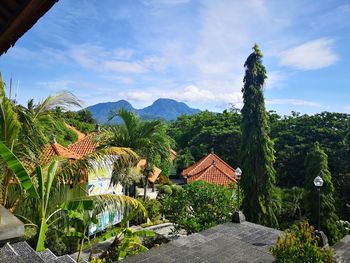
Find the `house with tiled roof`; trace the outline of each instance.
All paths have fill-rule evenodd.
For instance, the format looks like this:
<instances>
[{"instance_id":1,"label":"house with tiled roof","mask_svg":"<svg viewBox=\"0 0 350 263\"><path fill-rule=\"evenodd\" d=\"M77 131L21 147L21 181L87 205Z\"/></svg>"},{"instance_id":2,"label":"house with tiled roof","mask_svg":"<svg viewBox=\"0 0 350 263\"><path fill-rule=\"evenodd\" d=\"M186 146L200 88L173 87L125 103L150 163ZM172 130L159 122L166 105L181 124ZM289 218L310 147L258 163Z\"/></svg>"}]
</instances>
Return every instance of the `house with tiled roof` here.
<instances>
[{"instance_id":1,"label":"house with tiled roof","mask_svg":"<svg viewBox=\"0 0 350 263\"><path fill-rule=\"evenodd\" d=\"M113 194L123 194L123 189L122 185L118 183L114 185L111 185L111 181L113 169L113 163L104 161L101 165L97 164L93 170L89 171L81 171L79 187L65 187L65 196L76 197L84 195ZM78 139L76 142L65 147L60 144L53 138L50 143L45 145L39 157L39 162L41 165L45 165L53 159L58 157L67 159L73 162L83 158L95 152L98 146L94 139L94 137L99 133L99 127L97 127L95 132L90 133L86 135L76 130L74 127L68 125L66 126L77 133ZM93 234L102 230L112 225L119 223L122 219L122 214L111 211L106 211L97 215L98 224L92 224L89 228L89 234ZM26 166L30 169L34 169L34 163L28 162Z\"/></svg>"},{"instance_id":2,"label":"house with tiled roof","mask_svg":"<svg viewBox=\"0 0 350 263\"><path fill-rule=\"evenodd\" d=\"M235 170L214 153L210 153L197 162L193 164L187 168L183 170L182 175L185 179L185 183L189 183L200 180L215 184L221 185L228 186L232 183L236 183L236 177Z\"/></svg>"}]
</instances>

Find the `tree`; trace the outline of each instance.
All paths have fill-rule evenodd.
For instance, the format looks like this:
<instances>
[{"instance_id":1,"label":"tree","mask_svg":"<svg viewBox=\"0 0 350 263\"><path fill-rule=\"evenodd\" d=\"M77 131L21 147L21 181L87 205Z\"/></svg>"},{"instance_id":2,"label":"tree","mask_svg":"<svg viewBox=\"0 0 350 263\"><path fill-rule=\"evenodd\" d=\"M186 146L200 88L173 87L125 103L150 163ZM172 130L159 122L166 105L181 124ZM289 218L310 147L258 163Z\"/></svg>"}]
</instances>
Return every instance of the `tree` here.
<instances>
[{"instance_id":1,"label":"tree","mask_svg":"<svg viewBox=\"0 0 350 263\"><path fill-rule=\"evenodd\" d=\"M111 127L105 134L104 140L106 145L122 147L128 147L137 153L142 158L147 160L146 166L143 172L144 178L144 198L146 198L146 191L148 183L148 178L152 173L154 165L159 166L164 162L171 163L170 152L172 141L170 137L166 133L166 127L160 120L150 121L141 121L139 117L134 113L121 108L120 110L111 114L110 118L119 117L123 120L121 125Z\"/></svg>"},{"instance_id":2,"label":"tree","mask_svg":"<svg viewBox=\"0 0 350 263\"><path fill-rule=\"evenodd\" d=\"M275 160L273 144L269 137L270 128L269 128L263 93L263 88L264 82L267 77L265 68L262 64L262 54L257 45L254 45L253 52L249 56L244 64L245 68L244 86L242 90L244 105L242 109L242 133L241 156L243 175L241 181L244 197L242 207L246 216L249 221L271 226L276 226L278 223L275 215L273 195L275 180L275 170L273 166Z\"/></svg>"},{"instance_id":3,"label":"tree","mask_svg":"<svg viewBox=\"0 0 350 263\"><path fill-rule=\"evenodd\" d=\"M340 239L339 231L337 224L338 216L336 215L335 200L333 196L334 190L331 174L328 168L328 163L327 156L320 146L318 142L316 142L307 156L305 161L306 169L306 180L305 178L306 198L307 214L310 221L314 226L317 226L318 220L318 194L313 182L315 177L319 176L323 179L324 183L321 189L320 217L321 219L321 230L325 232L331 244L333 244Z\"/></svg>"},{"instance_id":4,"label":"tree","mask_svg":"<svg viewBox=\"0 0 350 263\"><path fill-rule=\"evenodd\" d=\"M216 113L205 111L199 113L191 116L181 116L169 126L168 134L175 140L178 148L178 156L177 161L181 170L181 163L182 155L185 154L185 162L182 162L182 165L191 164L192 160L197 161L208 154L212 150L234 168L239 164L239 151L241 136L240 126L241 118L241 114L225 110L221 113Z\"/></svg>"},{"instance_id":5,"label":"tree","mask_svg":"<svg viewBox=\"0 0 350 263\"><path fill-rule=\"evenodd\" d=\"M46 134L48 130L44 128L44 123L49 123L54 126L58 121L52 115L52 110L59 106L65 110L72 106L80 106L80 101L72 94L68 92L63 92L52 95L48 97L42 102L35 104L33 100L29 100L27 107L15 104L5 93L5 86L0 73L0 142L3 143L20 158L24 157L29 160L39 152L43 144L48 141ZM16 179L4 163L0 161L0 204L13 211L23 195L19 194L21 189L16 186L10 187L11 180ZM16 194L8 192L15 189Z\"/></svg>"}]
</instances>

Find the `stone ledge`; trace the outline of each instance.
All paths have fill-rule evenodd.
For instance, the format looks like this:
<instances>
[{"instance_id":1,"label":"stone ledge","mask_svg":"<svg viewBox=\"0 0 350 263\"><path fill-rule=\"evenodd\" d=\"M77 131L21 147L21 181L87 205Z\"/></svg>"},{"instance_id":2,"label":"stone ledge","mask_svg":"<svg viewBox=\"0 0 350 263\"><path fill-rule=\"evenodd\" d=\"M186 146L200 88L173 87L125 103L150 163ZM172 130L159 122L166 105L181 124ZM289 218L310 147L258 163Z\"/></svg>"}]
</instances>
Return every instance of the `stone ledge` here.
<instances>
[{"instance_id":1,"label":"stone ledge","mask_svg":"<svg viewBox=\"0 0 350 263\"><path fill-rule=\"evenodd\" d=\"M0 206L0 244L3 244L10 241L16 241L22 239L24 234L24 224L15 216L2 206Z\"/></svg>"}]
</instances>

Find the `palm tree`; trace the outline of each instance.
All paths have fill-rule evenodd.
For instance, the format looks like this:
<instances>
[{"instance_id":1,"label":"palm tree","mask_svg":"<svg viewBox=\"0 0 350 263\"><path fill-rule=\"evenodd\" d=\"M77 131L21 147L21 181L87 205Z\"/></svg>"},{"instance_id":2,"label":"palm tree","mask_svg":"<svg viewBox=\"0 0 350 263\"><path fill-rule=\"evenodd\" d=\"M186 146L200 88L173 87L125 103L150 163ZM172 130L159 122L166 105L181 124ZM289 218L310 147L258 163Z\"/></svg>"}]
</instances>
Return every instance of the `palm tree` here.
<instances>
[{"instance_id":1,"label":"palm tree","mask_svg":"<svg viewBox=\"0 0 350 263\"><path fill-rule=\"evenodd\" d=\"M36 104L33 99L29 100L26 107L21 105L16 105L16 110L19 120L21 124L21 131L19 135L21 143L25 145L31 150L41 151L43 144L49 140L45 134L44 130L47 125L55 127L57 122L56 114L57 113L53 111L58 108L65 111L73 107L82 108L82 103L76 96L69 92L60 92L53 95L48 96L45 100Z\"/></svg>"},{"instance_id":2,"label":"palm tree","mask_svg":"<svg viewBox=\"0 0 350 263\"><path fill-rule=\"evenodd\" d=\"M78 179L71 176L73 172L77 173L76 167L87 169L91 169L95 168L91 161L93 157L98 158L98 154L95 153L87 158L79 161L79 163L60 165L60 162L56 161L51 162L44 170L41 166L37 166L32 176L30 176L20 160L16 156L4 143L0 142L0 156L25 191L28 197L34 201L34 207L38 209L34 213L34 218L38 222L34 222L23 215L20 217L38 228L36 239L36 250L40 251L44 249L44 244L47 230L61 218L56 216L63 208L72 210L84 207L85 211L92 210L100 212L112 206L120 210L129 210L144 215L146 211L140 202L127 196L109 194L81 197L65 201L62 205L55 207L50 204L55 184L59 184L65 182L73 182ZM104 160L109 156L120 166L130 166L134 161L137 155L128 149L120 148L110 148L102 155ZM118 158L115 157L118 151ZM37 183L33 182L37 179Z\"/></svg>"},{"instance_id":3,"label":"palm tree","mask_svg":"<svg viewBox=\"0 0 350 263\"><path fill-rule=\"evenodd\" d=\"M158 165L162 161L170 162L170 152L172 141L166 132L166 127L163 122L158 120L148 121L141 121L139 117L134 113L121 108L118 112L112 112L109 121L115 117L121 118L123 124L110 127L104 134L104 145L123 147L127 147L133 150L142 158L147 160L145 169L143 170L144 180L144 198L146 198L148 179L149 176L153 170L153 165Z\"/></svg>"},{"instance_id":4,"label":"palm tree","mask_svg":"<svg viewBox=\"0 0 350 263\"><path fill-rule=\"evenodd\" d=\"M56 119L52 116L52 110L58 107L66 110L72 107L81 107L81 102L72 94L68 92L61 92L48 97L42 102L35 104L33 100L29 100L27 107L16 105L14 101L7 97L5 91L5 86L0 73L0 142L3 143L21 159L25 158L33 161L33 159L41 149L42 145L49 140L44 136L43 125L44 122L55 126ZM10 187L11 181L15 178L12 173L4 163L0 161L0 204L13 211L17 205L21 200L22 195L21 190L16 183ZM9 195L9 187L14 192Z\"/></svg>"}]
</instances>

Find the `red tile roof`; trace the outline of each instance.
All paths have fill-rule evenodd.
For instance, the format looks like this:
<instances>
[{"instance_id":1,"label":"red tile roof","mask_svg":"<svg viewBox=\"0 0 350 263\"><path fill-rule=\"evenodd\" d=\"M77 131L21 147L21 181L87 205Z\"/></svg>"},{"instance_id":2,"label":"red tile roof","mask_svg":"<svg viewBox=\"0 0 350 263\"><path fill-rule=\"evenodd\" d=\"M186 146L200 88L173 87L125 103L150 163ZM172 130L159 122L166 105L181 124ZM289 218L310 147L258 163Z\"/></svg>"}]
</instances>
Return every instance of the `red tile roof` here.
<instances>
[{"instance_id":1,"label":"red tile roof","mask_svg":"<svg viewBox=\"0 0 350 263\"><path fill-rule=\"evenodd\" d=\"M96 133L90 133L90 134L84 137L83 139L79 140L73 144L70 145L66 148L82 156L85 156L90 154L96 151L97 145L93 140L93 136L94 137Z\"/></svg>"},{"instance_id":2,"label":"red tile roof","mask_svg":"<svg viewBox=\"0 0 350 263\"><path fill-rule=\"evenodd\" d=\"M151 183L154 183L159 176L161 174L162 170L155 166L154 167L152 173L152 175L148 177L148 181ZM141 159L136 165L139 171L140 171L144 170L146 165L147 161L146 159Z\"/></svg>"},{"instance_id":3,"label":"red tile roof","mask_svg":"<svg viewBox=\"0 0 350 263\"><path fill-rule=\"evenodd\" d=\"M183 177L186 178L188 183L199 180L208 181L206 182L217 184L228 186L232 182L236 182L235 170L226 163L214 153L210 153L210 154L200 160L194 164L187 168L182 172Z\"/></svg>"},{"instance_id":4,"label":"red tile roof","mask_svg":"<svg viewBox=\"0 0 350 263\"><path fill-rule=\"evenodd\" d=\"M55 142L56 143L52 143L45 145L43 150L39 157L40 162L45 163L49 161L52 157L57 156L63 157L68 159L72 159L76 160L82 158L82 156L74 152Z\"/></svg>"}]
</instances>

